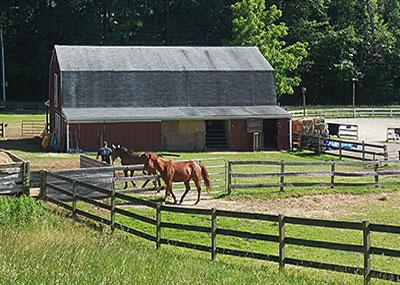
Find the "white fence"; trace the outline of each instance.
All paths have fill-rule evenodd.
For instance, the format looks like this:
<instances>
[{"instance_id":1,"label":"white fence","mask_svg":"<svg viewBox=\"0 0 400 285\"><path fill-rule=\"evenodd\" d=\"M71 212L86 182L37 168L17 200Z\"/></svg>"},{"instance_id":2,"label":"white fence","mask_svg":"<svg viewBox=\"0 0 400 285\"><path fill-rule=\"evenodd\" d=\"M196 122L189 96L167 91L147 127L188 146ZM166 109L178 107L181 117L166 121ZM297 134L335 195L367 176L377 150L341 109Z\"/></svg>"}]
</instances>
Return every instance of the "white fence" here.
<instances>
[{"instance_id":1,"label":"white fence","mask_svg":"<svg viewBox=\"0 0 400 285\"><path fill-rule=\"evenodd\" d=\"M337 107L339 108L312 108L306 109L306 115L311 117L316 116L320 116L328 118L338 118L361 117L400 117L400 108L396 107L390 108L391 107L373 108L363 107L359 108L355 108L347 107L343 108ZM287 108L289 113L295 118L303 117L303 110L298 108L294 109L290 108Z\"/></svg>"}]
</instances>

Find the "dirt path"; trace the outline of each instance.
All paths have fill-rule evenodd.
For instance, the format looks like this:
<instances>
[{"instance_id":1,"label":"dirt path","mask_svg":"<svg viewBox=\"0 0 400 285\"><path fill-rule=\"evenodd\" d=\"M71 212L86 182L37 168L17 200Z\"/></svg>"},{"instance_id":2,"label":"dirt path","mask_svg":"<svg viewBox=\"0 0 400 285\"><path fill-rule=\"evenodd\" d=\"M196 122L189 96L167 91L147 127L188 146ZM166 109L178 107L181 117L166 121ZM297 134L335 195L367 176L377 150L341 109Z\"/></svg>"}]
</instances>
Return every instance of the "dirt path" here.
<instances>
[{"instance_id":1,"label":"dirt path","mask_svg":"<svg viewBox=\"0 0 400 285\"><path fill-rule=\"evenodd\" d=\"M282 214L290 216L308 217L334 219L344 218L352 216L354 217L354 213L352 209L366 207L383 205L384 207L386 203L400 203L400 193L372 193L363 195L335 194L329 194L308 196L292 198L258 199L237 199L233 200L221 199L212 199L209 197L204 197L196 207L201 208L215 208L227 210L276 214ZM185 206L192 207L195 200L195 193L190 193L181 206Z\"/></svg>"}]
</instances>

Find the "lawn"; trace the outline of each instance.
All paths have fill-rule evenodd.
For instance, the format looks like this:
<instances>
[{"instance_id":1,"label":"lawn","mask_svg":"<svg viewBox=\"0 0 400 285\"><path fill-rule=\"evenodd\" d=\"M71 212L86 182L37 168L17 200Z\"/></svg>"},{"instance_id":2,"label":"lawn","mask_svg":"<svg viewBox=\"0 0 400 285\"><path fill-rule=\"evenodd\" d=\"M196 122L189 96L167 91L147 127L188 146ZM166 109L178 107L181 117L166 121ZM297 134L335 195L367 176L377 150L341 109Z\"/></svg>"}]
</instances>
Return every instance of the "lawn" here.
<instances>
[{"instance_id":1,"label":"lawn","mask_svg":"<svg viewBox=\"0 0 400 285\"><path fill-rule=\"evenodd\" d=\"M154 245L135 237L117 231L111 234L108 229L92 224L81 223L65 217L63 213L50 211L41 203L34 202L32 198L23 198L16 201L0 197L0 284L305 284L349 284L360 283L362 279L357 277L321 271L305 270L288 267L285 273L279 273L275 264L235 258L219 258L211 263L208 255L182 249L164 246L156 252Z\"/></svg>"}]
</instances>

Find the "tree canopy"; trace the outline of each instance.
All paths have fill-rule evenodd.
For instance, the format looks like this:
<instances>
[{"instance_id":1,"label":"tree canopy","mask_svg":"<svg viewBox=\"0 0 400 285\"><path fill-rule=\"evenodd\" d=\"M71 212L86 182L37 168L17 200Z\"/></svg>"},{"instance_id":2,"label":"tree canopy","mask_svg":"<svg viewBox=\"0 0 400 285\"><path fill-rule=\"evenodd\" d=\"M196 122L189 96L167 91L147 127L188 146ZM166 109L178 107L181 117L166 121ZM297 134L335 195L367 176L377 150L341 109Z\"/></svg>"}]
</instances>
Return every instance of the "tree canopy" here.
<instances>
[{"instance_id":1,"label":"tree canopy","mask_svg":"<svg viewBox=\"0 0 400 285\"><path fill-rule=\"evenodd\" d=\"M48 70L52 49L55 44L80 45L199 45L203 46L234 45L253 45L258 47L276 70L277 88L282 104L295 104L301 101L300 90L302 86L307 86L307 101L313 104L351 104L352 78L357 76L357 104L399 104L400 95L400 2L396 0L349 0L343 1L319 0L178 0L27 0L23 1L0 1L0 27L5 31L6 67L9 100L44 101L48 96Z\"/></svg>"}]
</instances>

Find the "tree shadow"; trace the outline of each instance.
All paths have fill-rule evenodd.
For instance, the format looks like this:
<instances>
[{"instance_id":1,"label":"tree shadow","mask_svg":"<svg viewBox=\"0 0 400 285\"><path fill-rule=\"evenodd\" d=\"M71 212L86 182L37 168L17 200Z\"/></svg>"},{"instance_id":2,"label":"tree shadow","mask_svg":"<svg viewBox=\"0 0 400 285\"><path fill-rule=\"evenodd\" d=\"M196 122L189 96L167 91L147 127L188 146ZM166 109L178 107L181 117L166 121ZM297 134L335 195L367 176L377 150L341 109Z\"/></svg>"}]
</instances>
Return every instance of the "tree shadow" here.
<instances>
[{"instance_id":1,"label":"tree shadow","mask_svg":"<svg viewBox=\"0 0 400 285\"><path fill-rule=\"evenodd\" d=\"M39 138L8 138L10 139L0 140L0 149L9 150L14 150L30 152L43 152L44 150L41 146L41 139Z\"/></svg>"}]
</instances>

